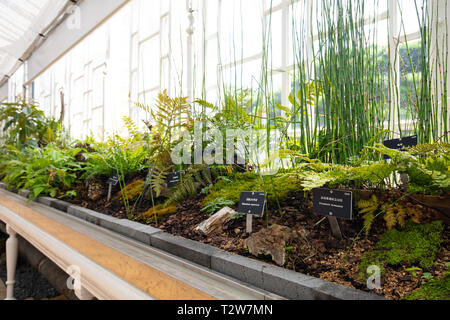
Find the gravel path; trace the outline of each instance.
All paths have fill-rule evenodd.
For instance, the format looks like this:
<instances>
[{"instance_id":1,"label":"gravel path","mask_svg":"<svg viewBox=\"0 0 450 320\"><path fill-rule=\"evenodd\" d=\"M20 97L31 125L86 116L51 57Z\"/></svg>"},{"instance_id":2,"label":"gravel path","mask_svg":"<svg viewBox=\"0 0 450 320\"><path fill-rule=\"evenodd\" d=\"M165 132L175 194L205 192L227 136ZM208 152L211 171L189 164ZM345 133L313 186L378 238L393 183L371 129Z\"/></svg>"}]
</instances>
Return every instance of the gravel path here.
<instances>
[{"instance_id":1,"label":"gravel path","mask_svg":"<svg viewBox=\"0 0 450 320\"><path fill-rule=\"evenodd\" d=\"M23 262L18 264L16 272L15 297L18 300L23 300L28 298L32 298L35 300L48 299L56 297L60 295L48 282L48 281L41 276L36 270L27 263ZM6 268L4 264L0 266L0 278L6 283Z\"/></svg>"}]
</instances>

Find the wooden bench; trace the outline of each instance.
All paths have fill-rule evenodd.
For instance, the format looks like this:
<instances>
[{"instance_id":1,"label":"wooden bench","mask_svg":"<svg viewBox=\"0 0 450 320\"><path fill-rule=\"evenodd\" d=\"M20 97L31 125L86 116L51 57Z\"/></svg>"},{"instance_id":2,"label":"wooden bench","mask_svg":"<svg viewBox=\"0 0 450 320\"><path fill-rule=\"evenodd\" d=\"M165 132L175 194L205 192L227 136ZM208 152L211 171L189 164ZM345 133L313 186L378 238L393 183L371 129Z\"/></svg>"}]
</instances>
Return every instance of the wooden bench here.
<instances>
[{"instance_id":1,"label":"wooden bench","mask_svg":"<svg viewBox=\"0 0 450 320\"><path fill-rule=\"evenodd\" d=\"M14 299L15 272L18 253L18 234L69 274L73 273L75 294L81 299L134 299L193 300L226 299L272 299L273 295L258 289L253 288L207 269L163 252L38 203L29 201L15 194L0 189L0 220L6 224L9 237L6 244L7 256L7 292L6 299Z\"/></svg>"}]
</instances>

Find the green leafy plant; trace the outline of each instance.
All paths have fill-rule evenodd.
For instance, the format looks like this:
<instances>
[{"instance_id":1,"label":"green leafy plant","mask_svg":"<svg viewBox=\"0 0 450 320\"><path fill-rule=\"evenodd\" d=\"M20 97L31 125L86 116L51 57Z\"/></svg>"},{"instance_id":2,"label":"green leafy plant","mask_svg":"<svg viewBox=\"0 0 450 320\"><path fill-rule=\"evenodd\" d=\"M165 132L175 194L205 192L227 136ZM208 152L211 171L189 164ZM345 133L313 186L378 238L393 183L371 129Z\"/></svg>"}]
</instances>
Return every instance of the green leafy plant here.
<instances>
[{"instance_id":1,"label":"green leafy plant","mask_svg":"<svg viewBox=\"0 0 450 320\"><path fill-rule=\"evenodd\" d=\"M423 269L416 267L410 267L412 268L407 268L404 270L411 273L411 277L417 278L418 276L417 272L422 272L423 270Z\"/></svg>"},{"instance_id":2,"label":"green leafy plant","mask_svg":"<svg viewBox=\"0 0 450 320\"><path fill-rule=\"evenodd\" d=\"M201 210L201 212L205 212L209 214L209 215L213 215L214 214L223 208L227 206L232 206L236 203L234 202L229 200L221 199L223 198L219 198L205 204Z\"/></svg>"},{"instance_id":3,"label":"green leafy plant","mask_svg":"<svg viewBox=\"0 0 450 320\"><path fill-rule=\"evenodd\" d=\"M246 215L247 214L236 212L232 215L231 219L234 220L238 220L244 218Z\"/></svg>"},{"instance_id":4,"label":"green leafy plant","mask_svg":"<svg viewBox=\"0 0 450 320\"><path fill-rule=\"evenodd\" d=\"M116 135L108 139L106 143L98 143L93 146L96 152L84 153L84 156L87 160L84 179L89 179L96 175L105 176L110 176L114 174L120 174L121 176L125 176L130 173L140 172L144 167L144 162L147 156L144 143L142 141L130 139L125 139Z\"/></svg>"},{"instance_id":5,"label":"green leafy plant","mask_svg":"<svg viewBox=\"0 0 450 320\"><path fill-rule=\"evenodd\" d=\"M450 143L443 143L425 144L419 145L404 152L390 149L382 145L378 145L369 148L388 156L392 159L391 162L395 167L396 171L400 173L405 173L409 175L408 189L412 192L422 192L432 194L450 192Z\"/></svg>"},{"instance_id":6,"label":"green leafy plant","mask_svg":"<svg viewBox=\"0 0 450 320\"><path fill-rule=\"evenodd\" d=\"M27 146L31 146L36 147L41 146L45 146L50 143L57 141L62 138L63 128L60 121L45 117L43 111L39 110L39 106L23 101L14 103L0 103L0 122L4 122L3 132L7 133L6 144L13 144L22 150Z\"/></svg>"},{"instance_id":7,"label":"green leafy plant","mask_svg":"<svg viewBox=\"0 0 450 320\"><path fill-rule=\"evenodd\" d=\"M171 193L165 204L166 206L171 205L178 203L183 200L196 195L201 189L207 188L213 184L213 178L210 171L207 166L203 165L194 165L189 168L178 185L174 186L171 190Z\"/></svg>"},{"instance_id":8,"label":"green leafy plant","mask_svg":"<svg viewBox=\"0 0 450 320\"><path fill-rule=\"evenodd\" d=\"M35 198L41 195L49 195L53 197L76 196L76 192L72 187L80 183L80 179L83 169L83 165L76 161L75 157L82 149L61 149L51 145L41 148L26 148L23 152L13 146L8 146L9 154L9 160L5 161L1 166L1 171L6 173L3 179L6 183L13 185L20 189L29 189L32 193L31 199Z\"/></svg>"},{"instance_id":9,"label":"green leafy plant","mask_svg":"<svg viewBox=\"0 0 450 320\"><path fill-rule=\"evenodd\" d=\"M426 272L422 274L422 278L427 279L425 280L429 280L433 279L433 274L428 272Z\"/></svg>"}]
</instances>

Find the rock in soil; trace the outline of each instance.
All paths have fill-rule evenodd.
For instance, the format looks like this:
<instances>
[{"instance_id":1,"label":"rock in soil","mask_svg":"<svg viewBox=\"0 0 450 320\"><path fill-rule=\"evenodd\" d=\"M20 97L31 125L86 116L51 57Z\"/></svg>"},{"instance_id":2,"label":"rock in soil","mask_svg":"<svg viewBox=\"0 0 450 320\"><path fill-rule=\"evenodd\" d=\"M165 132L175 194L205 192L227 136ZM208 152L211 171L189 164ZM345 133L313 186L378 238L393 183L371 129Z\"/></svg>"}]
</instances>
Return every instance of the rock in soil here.
<instances>
[{"instance_id":1,"label":"rock in soil","mask_svg":"<svg viewBox=\"0 0 450 320\"><path fill-rule=\"evenodd\" d=\"M93 181L88 184L88 193L87 195L90 200L95 201L99 200L101 198L105 195L106 195L106 189L103 184L96 181Z\"/></svg>"},{"instance_id":2,"label":"rock in soil","mask_svg":"<svg viewBox=\"0 0 450 320\"><path fill-rule=\"evenodd\" d=\"M194 230L200 233L207 236L212 234L223 231L223 225L229 221L232 217L235 212L234 210L228 207L224 207L216 213L209 218L198 225Z\"/></svg>"},{"instance_id":3,"label":"rock in soil","mask_svg":"<svg viewBox=\"0 0 450 320\"><path fill-rule=\"evenodd\" d=\"M284 265L286 261L286 248L289 243L300 240L307 241L307 234L306 230L297 231L285 226L274 224L268 228L260 230L260 231L251 235L244 243L245 247L248 248L250 254L257 256L262 255L270 255L273 261L280 266Z\"/></svg>"}]
</instances>

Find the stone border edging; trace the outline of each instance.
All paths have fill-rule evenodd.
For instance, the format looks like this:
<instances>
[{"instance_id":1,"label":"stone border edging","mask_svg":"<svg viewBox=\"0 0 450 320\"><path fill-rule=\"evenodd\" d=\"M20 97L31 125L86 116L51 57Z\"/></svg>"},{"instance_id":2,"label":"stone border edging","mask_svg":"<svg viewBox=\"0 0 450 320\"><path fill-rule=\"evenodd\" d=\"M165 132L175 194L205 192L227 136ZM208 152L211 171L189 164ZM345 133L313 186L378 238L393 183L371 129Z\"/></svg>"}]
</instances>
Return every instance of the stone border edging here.
<instances>
[{"instance_id":1,"label":"stone border edging","mask_svg":"<svg viewBox=\"0 0 450 320\"><path fill-rule=\"evenodd\" d=\"M298 300L385 300L385 298L376 294L366 292L330 282L249 258L234 254L212 246L188 239L172 235L159 229L126 219L119 219L68 203L64 201L47 197L38 197L35 201L97 225L153 247L221 273L262 289L289 299ZM30 192L22 189L19 194L24 197L29 198ZM8 189L4 183L0 183L0 188Z\"/></svg>"}]
</instances>

